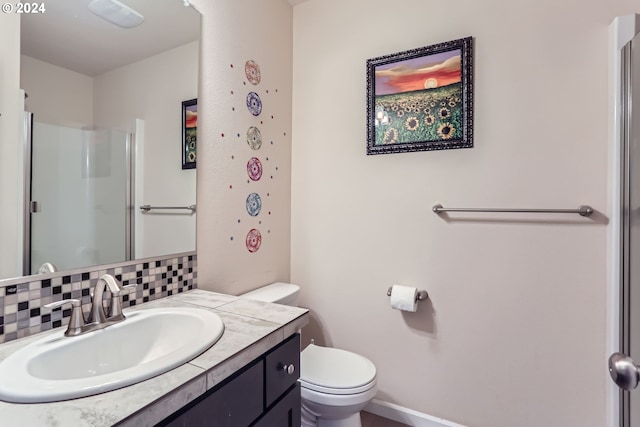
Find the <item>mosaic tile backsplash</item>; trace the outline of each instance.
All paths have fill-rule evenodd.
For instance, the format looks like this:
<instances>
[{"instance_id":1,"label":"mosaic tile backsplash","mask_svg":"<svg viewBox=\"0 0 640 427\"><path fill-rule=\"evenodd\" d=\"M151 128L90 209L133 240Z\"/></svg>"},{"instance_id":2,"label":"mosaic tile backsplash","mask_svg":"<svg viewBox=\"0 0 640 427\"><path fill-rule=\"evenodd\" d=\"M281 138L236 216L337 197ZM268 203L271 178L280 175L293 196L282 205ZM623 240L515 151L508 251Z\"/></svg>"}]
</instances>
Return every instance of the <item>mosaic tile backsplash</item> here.
<instances>
[{"instance_id":1,"label":"mosaic tile backsplash","mask_svg":"<svg viewBox=\"0 0 640 427\"><path fill-rule=\"evenodd\" d=\"M69 298L81 299L84 313L89 312L91 305L90 291L95 285L102 274L111 274L125 286L135 284L136 288L123 296L123 308L136 305L193 289L197 287L196 253L190 255L166 257L158 257L146 260L115 264L111 266L90 267L69 272L52 273L40 276L31 276L24 278L32 280L21 283L10 284L0 288L0 344L68 324L71 313L70 307L59 308L52 311L42 308L43 305ZM105 294L105 299L110 298L108 290Z\"/></svg>"}]
</instances>

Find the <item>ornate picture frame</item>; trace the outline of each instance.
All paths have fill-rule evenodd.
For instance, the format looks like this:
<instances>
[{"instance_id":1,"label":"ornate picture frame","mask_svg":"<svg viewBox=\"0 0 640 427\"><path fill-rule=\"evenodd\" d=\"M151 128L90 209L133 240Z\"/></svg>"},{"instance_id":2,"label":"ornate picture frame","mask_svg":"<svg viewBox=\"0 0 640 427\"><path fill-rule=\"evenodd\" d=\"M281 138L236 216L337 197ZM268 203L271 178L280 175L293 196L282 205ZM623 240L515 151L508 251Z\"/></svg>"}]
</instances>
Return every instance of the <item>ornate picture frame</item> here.
<instances>
[{"instance_id":1,"label":"ornate picture frame","mask_svg":"<svg viewBox=\"0 0 640 427\"><path fill-rule=\"evenodd\" d=\"M455 40L374 58L367 60L367 155L462 148L473 148L473 68L472 37Z\"/></svg>"}]
</instances>

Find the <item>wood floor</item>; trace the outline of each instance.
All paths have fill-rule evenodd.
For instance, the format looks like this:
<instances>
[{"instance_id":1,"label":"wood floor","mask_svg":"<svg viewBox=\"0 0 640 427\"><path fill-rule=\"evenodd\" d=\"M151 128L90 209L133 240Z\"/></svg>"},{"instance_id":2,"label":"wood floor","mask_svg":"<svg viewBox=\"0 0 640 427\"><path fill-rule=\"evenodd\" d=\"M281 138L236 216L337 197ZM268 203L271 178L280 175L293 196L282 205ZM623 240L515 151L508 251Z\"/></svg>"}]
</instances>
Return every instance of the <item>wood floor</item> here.
<instances>
[{"instance_id":1,"label":"wood floor","mask_svg":"<svg viewBox=\"0 0 640 427\"><path fill-rule=\"evenodd\" d=\"M363 411L361 413L362 427L410 427L405 424L390 420L385 418L379 417L373 414Z\"/></svg>"}]
</instances>

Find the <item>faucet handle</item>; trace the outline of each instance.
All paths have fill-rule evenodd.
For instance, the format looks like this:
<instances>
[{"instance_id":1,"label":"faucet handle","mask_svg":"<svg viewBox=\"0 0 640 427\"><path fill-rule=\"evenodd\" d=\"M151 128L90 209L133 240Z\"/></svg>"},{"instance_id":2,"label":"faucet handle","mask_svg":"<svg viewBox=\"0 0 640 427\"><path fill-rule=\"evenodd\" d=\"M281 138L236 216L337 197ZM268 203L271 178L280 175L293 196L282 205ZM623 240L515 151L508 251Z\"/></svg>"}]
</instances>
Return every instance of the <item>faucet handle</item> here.
<instances>
[{"instance_id":1,"label":"faucet handle","mask_svg":"<svg viewBox=\"0 0 640 427\"><path fill-rule=\"evenodd\" d=\"M81 301L77 299L64 299L64 300L53 302L41 307L45 309L50 310L63 306L67 304L71 304L72 308L71 316L69 322L68 327L64 335L67 336L73 336L78 335L82 332L82 328L85 324L84 316L82 310Z\"/></svg>"},{"instance_id":2,"label":"faucet handle","mask_svg":"<svg viewBox=\"0 0 640 427\"><path fill-rule=\"evenodd\" d=\"M134 290L137 286L137 284L132 284L124 286L120 286L119 290L111 292L111 301L109 314L108 318L113 320L120 319L126 318L122 312L122 302L121 293L128 293Z\"/></svg>"},{"instance_id":3,"label":"faucet handle","mask_svg":"<svg viewBox=\"0 0 640 427\"><path fill-rule=\"evenodd\" d=\"M124 286L115 294L125 293L125 294L129 293L133 291L137 288L138 285L136 284L131 284Z\"/></svg>"}]
</instances>

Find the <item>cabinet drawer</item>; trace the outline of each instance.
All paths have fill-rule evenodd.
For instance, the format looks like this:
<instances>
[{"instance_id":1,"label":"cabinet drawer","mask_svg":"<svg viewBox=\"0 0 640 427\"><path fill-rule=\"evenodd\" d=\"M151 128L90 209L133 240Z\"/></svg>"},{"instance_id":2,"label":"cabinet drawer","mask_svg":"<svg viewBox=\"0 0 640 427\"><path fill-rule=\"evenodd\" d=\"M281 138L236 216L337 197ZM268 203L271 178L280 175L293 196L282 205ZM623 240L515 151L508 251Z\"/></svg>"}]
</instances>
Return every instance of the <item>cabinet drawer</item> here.
<instances>
[{"instance_id":1,"label":"cabinet drawer","mask_svg":"<svg viewBox=\"0 0 640 427\"><path fill-rule=\"evenodd\" d=\"M246 427L263 413L263 373L264 365L262 359L253 365L225 384L208 392L202 397L186 407L176 416L164 421L160 426L181 427Z\"/></svg>"},{"instance_id":2,"label":"cabinet drawer","mask_svg":"<svg viewBox=\"0 0 640 427\"><path fill-rule=\"evenodd\" d=\"M295 334L278 347L267 354L265 358L265 404L268 407L296 382L299 376L300 368L300 334ZM293 369L290 374L285 368L293 365Z\"/></svg>"}]
</instances>

